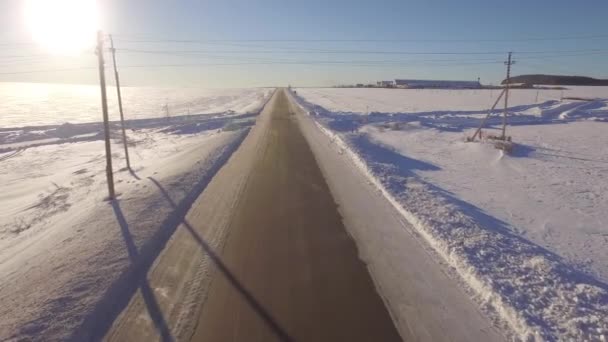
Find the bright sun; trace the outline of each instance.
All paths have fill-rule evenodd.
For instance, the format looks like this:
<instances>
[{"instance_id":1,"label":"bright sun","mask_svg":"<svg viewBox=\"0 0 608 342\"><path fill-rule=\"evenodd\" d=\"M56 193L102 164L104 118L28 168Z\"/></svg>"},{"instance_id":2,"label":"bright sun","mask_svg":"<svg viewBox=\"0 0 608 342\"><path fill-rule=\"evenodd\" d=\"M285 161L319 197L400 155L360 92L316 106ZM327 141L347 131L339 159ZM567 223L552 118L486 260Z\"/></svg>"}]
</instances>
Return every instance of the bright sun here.
<instances>
[{"instance_id":1,"label":"bright sun","mask_svg":"<svg viewBox=\"0 0 608 342\"><path fill-rule=\"evenodd\" d=\"M96 32L98 28L98 14L96 0L25 0L25 7L26 20L34 39L54 54L71 55L79 53L95 44Z\"/></svg>"}]
</instances>

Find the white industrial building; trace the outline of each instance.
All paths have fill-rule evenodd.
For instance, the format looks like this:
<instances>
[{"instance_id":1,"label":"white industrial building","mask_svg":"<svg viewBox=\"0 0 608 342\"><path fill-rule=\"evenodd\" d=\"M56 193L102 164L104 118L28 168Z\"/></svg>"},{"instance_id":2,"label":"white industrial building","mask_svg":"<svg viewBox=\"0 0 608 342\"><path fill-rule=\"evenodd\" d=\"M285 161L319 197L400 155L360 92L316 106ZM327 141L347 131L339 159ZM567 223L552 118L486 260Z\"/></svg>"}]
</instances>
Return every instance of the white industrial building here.
<instances>
[{"instance_id":1,"label":"white industrial building","mask_svg":"<svg viewBox=\"0 0 608 342\"><path fill-rule=\"evenodd\" d=\"M395 83L393 82L395 81L378 81L377 84L378 87L393 87Z\"/></svg>"},{"instance_id":2,"label":"white industrial building","mask_svg":"<svg viewBox=\"0 0 608 342\"><path fill-rule=\"evenodd\" d=\"M479 81L459 81L437 80L418 80L396 79L394 82L394 86L402 88L406 88L419 89L424 88L447 89L479 89L482 87Z\"/></svg>"}]
</instances>

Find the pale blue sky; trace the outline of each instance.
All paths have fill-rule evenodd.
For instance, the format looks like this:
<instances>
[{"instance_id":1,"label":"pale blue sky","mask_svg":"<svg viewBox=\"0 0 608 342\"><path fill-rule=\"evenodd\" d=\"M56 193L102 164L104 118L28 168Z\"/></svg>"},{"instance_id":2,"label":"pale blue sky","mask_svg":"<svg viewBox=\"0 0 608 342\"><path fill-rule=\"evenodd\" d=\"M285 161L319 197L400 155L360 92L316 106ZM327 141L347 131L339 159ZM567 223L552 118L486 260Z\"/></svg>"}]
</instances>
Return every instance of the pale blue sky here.
<instances>
[{"instance_id":1,"label":"pale blue sky","mask_svg":"<svg viewBox=\"0 0 608 342\"><path fill-rule=\"evenodd\" d=\"M575 74L608 78L608 25L606 21L608 1L522 0L500 1L481 0L443 1L288 1L223 0L219 1L99 0L102 29L116 36L117 48L141 51L119 51L118 57L123 81L128 85L228 87L277 85L324 86L399 78L472 79L480 77L483 83L497 83L504 75L504 66L499 62L506 58L506 51L515 51L514 74L531 73ZM90 50L79 57L44 57L37 45L16 45L16 43L32 43L22 17L23 0L1 0L0 9L0 81L21 81L95 83L98 75L94 69L24 74L6 73L95 66L95 57ZM412 53L476 53L480 54L407 54ZM161 42L166 40L191 40L187 43ZM194 55L183 51L197 51ZM22 58L1 56L27 56Z\"/></svg>"}]
</instances>

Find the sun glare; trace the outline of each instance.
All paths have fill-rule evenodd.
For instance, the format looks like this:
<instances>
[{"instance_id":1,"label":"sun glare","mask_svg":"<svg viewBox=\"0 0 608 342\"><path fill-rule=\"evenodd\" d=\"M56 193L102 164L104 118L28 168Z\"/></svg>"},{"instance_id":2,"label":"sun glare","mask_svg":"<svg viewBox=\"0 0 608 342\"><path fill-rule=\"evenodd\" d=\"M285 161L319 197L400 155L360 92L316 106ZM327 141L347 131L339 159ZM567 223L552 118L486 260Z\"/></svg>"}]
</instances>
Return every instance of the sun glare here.
<instances>
[{"instance_id":1,"label":"sun glare","mask_svg":"<svg viewBox=\"0 0 608 342\"><path fill-rule=\"evenodd\" d=\"M46 49L55 54L70 55L78 54L87 48L92 47L95 43L96 32L98 28L98 14L96 0L26 0L25 5L25 13L27 23L34 39Z\"/></svg>"}]
</instances>

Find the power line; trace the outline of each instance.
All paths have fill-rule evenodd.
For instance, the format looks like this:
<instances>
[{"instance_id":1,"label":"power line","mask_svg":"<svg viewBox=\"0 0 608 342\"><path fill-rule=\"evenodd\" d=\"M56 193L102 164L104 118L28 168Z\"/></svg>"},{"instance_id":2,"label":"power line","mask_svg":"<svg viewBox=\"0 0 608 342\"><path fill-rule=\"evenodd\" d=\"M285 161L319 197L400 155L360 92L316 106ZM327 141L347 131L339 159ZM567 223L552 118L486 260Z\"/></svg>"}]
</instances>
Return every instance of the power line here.
<instances>
[{"instance_id":1,"label":"power line","mask_svg":"<svg viewBox=\"0 0 608 342\"><path fill-rule=\"evenodd\" d=\"M359 50L322 50L322 52L301 51L243 50L212 51L206 50L152 50L123 48L115 50L125 53L166 55L174 57L181 57L222 60L220 63L185 63L126 65L122 68L158 68L181 67L212 66L276 65L303 65L336 66L387 67L412 67L416 66L445 67L468 66L502 63L494 57L486 58L466 58L418 59L380 60L376 59L358 60L354 59L346 60L283 59L246 56L234 56L241 54L270 53L279 54L284 53L345 54L381 54L433 56L438 55L452 55L469 56L486 55L490 56L504 54L504 51L438 51L434 52L414 51L381 51ZM588 56L607 53L608 50L600 49L579 49L577 50L556 50L524 51L516 52L522 60ZM15 63L27 63L37 62L36 58L49 57L45 55L6 55L0 57L10 59L5 61L0 60L0 67L24 67L27 65L15 65ZM69 68L43 69L1 72L0 75L10 75L87 70L94 69L94 67L73 67Z\"/></svg>"},{"instance_id":2,"label":"power line","mask_svg":"<svg viewBox=\"0 0 608 342\"><path fill-rule=\"evenodd\" d=\"M330 61L291 61L287 62L273 61L261 61L257 62L222 63L189 63L167 64L154 64L132 65L126 65L121 68L139 68L174 67L208 66L228 66L251 65L329 65L333 66L335 65L358 66L386 66L390 67L401 66L408 66L417 67L421 65L410 65L410 63L403 63L403 65L395 64L387 64L370 62L342 61L338 61L334 62ZM461 63L439 64L428 65L433 67L450 66L472 65L493 64L502 64L502 61L494 61L490 62Z\"/></svg>"},{"instance_id":3,"label":"power line","mask_svg":"<svg viewBox=\"0 0 608 342\"><path fill-rule=\"evenodd\" d=\"M282 54L286 53L291 54L295 54L299 53L306 54L375 54L400 55L460 55L464 56L485 55L501 55L507 53L503 51L480 51L476 52L456 51L441 51L435 52L413 51L381 51L359 50L321 50L317 52L305 51L241 50L214 51L206 50L149 50L122 48L116 50L124 53L165 55L185 57L199 57L203 56L211 58L232 58L216 54L247 54L266 53ZM580 49L578 50L555 50L533 51L520 51L514 52L520 55L541 55L539 56L531 56L521 57L518 59L532 59L548 57L571 57L602 54L608 52L606 49ZM40 54L32 55L0 55L0 62L17 61L31 61L40 58L48 58L48 55ZM479 58L475 59L471 58L466 60L477 61L485 61L492 60L495 58ZM461 61L456 59L436 59L438 61ZM435 59L423 60L433 62ZM247 57L252 59L255 57Z\"/></svg>"},{"instance_id":4,"label":"power line","mask_svg":"<svg viewBox=\"0 0 608 342\"><path fill-rule=\"evenodd\" d=\"M22 58L41 57L48 58L48 55L42 54L36 54L32 55L0 55L0 60L5 59L17 59Z\"/></svg>"},{"instance_id":5,"label":"power line","mask_svg":"<svg viewBox=\"0 0 608 342\"><path fill-rule=\"evenodd\" d=\"M18 47L29 46L27 47L33 46L37 46L37 44L35 43L14 42L13 42L0 42L0 46L5 47Z\"/></svg>"},{"instance_id":6,"label":"power line","mask_svg":"<svg viewBox=\"0 0 608 342\"><path fill-rule=\"evenodd\" d=\"M0 73L0 75L8 75L29 74L39 73L58 72L72 71L81 70L87 70L98 69L95 67L79 67L77 68L72 68L50 69L46 69L32 70L24 71L8 72L4 72Z\"/></svg>"},{"instance_id":7,"label":"power line","mask_svg":"<svg viewBox=\"0 0 608 342\"><path fill-rule=\"evenodd\" d=\"M461 51L457 52L424 52L390 51L351 50L326 50L311 52L313 51L283 51L261 50L247 50L239 51L231 50L219 51L197 50L150 50L128 49L117 49L117 51L154 54L192 54L223 53L241 54L246 53L298 53L307 54L312 53L319 54L323 53L328 54L384 54L407 55L501 55L507 53L503 51L473 52L465 52Z\"/></svg>"},{"instance_id":8,"label":"power line","mask_svg":"<svg viewBox=\"0 0 608 342\"><path fill-rule=\"evenodd\" d=\"M146 54L152 54L165 55L173 57L197 58L212 59L223 59L252 61L265 61L288 62L293 62L293 60L280 58L269 59L264 57L236 57L232 55L202 54L187 52L189 53L177 52L168 50L164 51L124 50L116 49L128 54L137 54L141 53ZM358 62L378 62L386 63L419 62L457 62L480 61L496 61L496 58L471 58L461 59L463 58L455 59L454 58L448 59L423 59L413 60L409 59L391 60L350 60L345 63ZM312 60L309 62L340 62L332 60L330 61Z\"/></svg>"},{"instance_id":9,"label":"power line","mask_svg":"<svg viewBox=\"0 0 608 342\"><path fill-rule=\"evenodd\" d=\"M14 66L19 65L30 65L29 63L37 64L42 62L47 64L48 60L48 59L37 58L33 58L34 59L9 60L7 61L0 61L0 67Z\"/></svg>"},{"instance_id":10,"label":"power line","mask_svg":"<svg viewBox=\"0 0 608 342\"><path fill-rule=\"evenodd\" d=\"M262 65L298 65L321 66L348 66L371 67L420 67L420 65L409 65L407 62L402 65L396 64L359 63L348 63L338 62L334 63L330 62L314 62L304 61L282 62L266 61L268 62L250 62L228 63L190 63L168 64L153 64L129 65L121 66L121 68L170 68L193 67L216 66L239 66ZM25 74L46 73L72 71L85 70L90 70L97 69L94 67L82 67L78 68L43 69L11 72L0 72L0 75L14 75ZM433 67L448 67L474 65L491 64L502 63L497 61L495 62L465 63L449 64L434 64Z\"/></svg>"},{"instance_id":11,"label":"power line","mask_svg":"<svg viewBox=\"0 0 608 342\"><path fill-rule=\"evenodd\" d=\"M224 46L252 48L252 47L261 48L268 48L284 50L293 50L320 51L325 51L326 49L315 48L305 47L283 46L273 46L254 44L250 42L245 42L241 43L237 42L213 41L181 41L177 40L171 41L138 40L123 40L115 39L118 41L125 43L143 43L147 44L152 43L162 44L173 43L177 43L181 44L188 43L200 45Z\"/></svg>"},{"instance_id":12,"label":"power line","mask_svg":"<svg viewBox=\"0 0 608 342\"><path fill-rule=\"evenodd\" d=\"M178 57L201 58L228 58L235 59L236 57L231 56L210 54L216 52L208 51L200 51L190 50L186 51L164 50L147 50L125 49L116 49L125 53L140 54L153 54L174 56ZM541 56L538 56L521 57L520 59L540 59L548 57L554 57L558 58L567 57L573 57L597 55L608 53L608 50L568 50L569 52L576 51L590 51L571 54L564 54L565 51L526 52L521 54L530 55L537 54ZM412 62L455 61L492 61L497 59L495 58L469 58L465 59L435 59L413 60L402 60L398 62ZM245 54L249 51L230 51L232 52ZM560 54L551 55L547 53L554 52ZM256 57L247 57L250 59L256 59ZM223 52L215 51L219 53L225 53ZM282 61L287 61L283 59Z\"/></svg>"},{"instance_id":13,"label":"power line","mask_svg":"<svg viewBox=\"0 0 608 342\"><path fill-rule=\"evenodd\" d=\"M116 50L125 52L147 54L191 54L193 55L215 53L235 54L256 53L295 54L295 53L308 54L383 54L406 55L500 55L507 54L508 51L435 51L388 51L356 50L328 50L310 51L306 50L298 51L284 51L262 50L222 50L218 51L202 50L146 50L138 49L122 48ZM516 51L513 53L522 54L548 54L552 53L556 54L571 53L588 53L608 52L606 49L580 49L578 50L555 50L533 51Z\"/></svg>"},{"instance_id":14,"label":"power line","mask_svg":"<svg viewBox=\"0 0 608 342\"><path fill-rule=\"evenodd\" d=\"M284 60L262 59L255 59L241 58L241 62L227 63L187 63L155 64L125 65L121 68L170 68L193 67L216 66L238 66L261 65L293 65L326 66L348 66L371 67L418 67L422 66L437 67L446 67L469 66L486 65L503 63L502 61L486 59L472 60L466 60L458 59L401 61L397 60L365 60L361 61L353 60L322 61L318 60ZM94 67L80 67L76 68L41 69L24 71L6 72L0 73L0 75L12 75L71 71L96 69ZM554 55L556 56L528 57L522 59L541 59L563 57L567 56ZM429 62L445 62L443 64ZM420 64L413 64L415 62Z\"/></svg>"},{"instance_id":15,"label":"power line","mask_svg":"<svg viewBox=\"0 0 608 342\"><path fill-rule=\"evenodd\" d=\"M578 57L591 56L598 55L602 55L608 53L608 51L603 51L605 52L582 53L578 54L565 54L549 55L545 55L526 57L520 57L517 59L522 60L528 60L532 59L543 60L547 58L557 58Z\"/></svg>"},{"instance_id":16,"label":"power line","mask_svg":"<svg viewBox=\"0 0 608 342\"><path fill-rule=\"evenodd\" d=\"M560 54L567 53L583 53L587 52L591 53L598 52L608 52L608 49L578 49L574 50L557 50L525 51L515 51L512 53L523 54L541 54L556 53Z\"/></svg>"},{"instance_id":17,"label":"power line","mask_svg":"<svg viewBox=\"0 0 608 342\"><path fill-rule=\"evenodd\" d=\"M592 35L566 36L541 37L521 38L487 39L220 39L158 39L147 36L115 35L118 40L127 42L150 43L201 43L224 42L290 42L307 43L330 42L334 43L339 42L351 43L364 42L384 42L388 43L401 42L508 42L531 41L548 41L571 40L598 39L608 39L608 34Z\"/></svg>"},{"instance_id":18,"label":"power line","mask_svg":"<svg viewBox=\"0 0 608 342\"><path fill-rule=\"evenodd\" d=\"M494 58L449 59L429 59L377 60L373 59L359 60L336 60L280 59L215 55L171 55L177 57L230 61L231 63L182 63L141 65L123 66L127 68L131 67L135 68L148 67L174 67L197 66L217 66L240 65L265 65L269 64L284 65L339 65L362 66L392 66L396 67L401 66L415 65L420 66L435 66L442 67L468 65L477 65L503 63ZM20 71L16 71L0 73L4 75L13 74L21 74L81 70L85 70L89 67L79 67L77 68L64 68ZM23 61L12 61L9 63L0 63L0 67L17 67L40 66L44 60ZM521 57L522 60L545 60L548 58L559 58L584 56L592 54L572 54L570 55L552 55ZM241 63L233 63L231 61L239 62Z\"/></svg>"}]
</instances>

